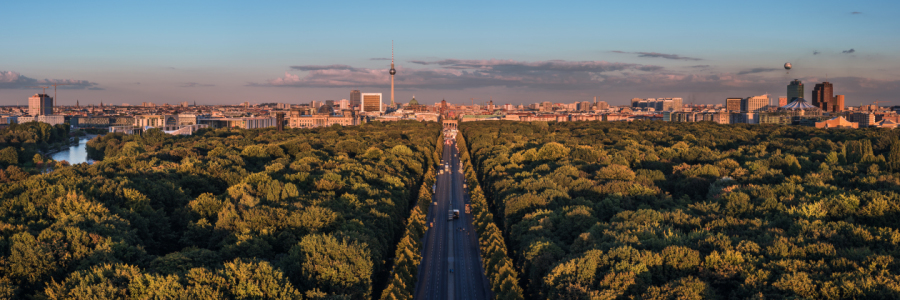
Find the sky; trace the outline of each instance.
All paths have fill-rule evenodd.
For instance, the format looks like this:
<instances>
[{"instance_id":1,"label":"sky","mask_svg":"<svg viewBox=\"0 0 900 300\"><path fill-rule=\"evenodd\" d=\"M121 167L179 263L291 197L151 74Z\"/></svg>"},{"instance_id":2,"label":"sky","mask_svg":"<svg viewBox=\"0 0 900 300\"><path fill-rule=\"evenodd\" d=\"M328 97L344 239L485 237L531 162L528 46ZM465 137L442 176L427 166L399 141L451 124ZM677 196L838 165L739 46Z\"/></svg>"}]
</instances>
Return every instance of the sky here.
<instances>
[{"instance_id":1,"label":"sky","mask_svg":"<svg viewBox=\"0 0 900 300\"><path fill-rule=\"evenodd\" d=\"M816 82L833 82L835 94L844 94L848 105L869 104L877 100L900 106L900 17L900 1L522 1L82 1L4 2L0 17L7 29L0 31L0 105L26 104L28 97L42 90L31 86L59 84L57 104L122 104L195 102L199 104L288 103L348 99L351 89L383 94L386 103L390 98L390 64L392 40L396 67L395 101L405 103L415 96L420 103L431 104L445 99L452 103L486 102L524 104L546 101L565 103L599 100L615 105L627 104L631 98L682 97L686 103L724 103L725 98L769 94L774 98L786 95L786 85L795 78L803 81L808 99ZM788 73L782 66L786 61L794 66Z\"/></svg>"}]
</instances>

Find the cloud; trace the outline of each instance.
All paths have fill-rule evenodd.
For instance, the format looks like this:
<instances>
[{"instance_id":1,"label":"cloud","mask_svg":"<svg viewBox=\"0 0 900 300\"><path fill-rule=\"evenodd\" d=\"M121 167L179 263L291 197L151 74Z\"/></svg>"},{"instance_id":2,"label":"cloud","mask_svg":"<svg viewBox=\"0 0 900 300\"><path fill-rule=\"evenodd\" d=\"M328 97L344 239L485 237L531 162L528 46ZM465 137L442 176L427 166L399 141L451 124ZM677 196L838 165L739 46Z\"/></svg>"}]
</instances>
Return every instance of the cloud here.
<instances>
[{"instance_id":1,"label":"cloud","mask_svg":"<svg viewBox=\"0 0 900 300\"><path fill-rule=\"evenodd\" d=\"M737 75L742 75L759 73L777 71L782 69L774 68L754 68L752 69L746 70L738 72Z\"/></svg>"},{"instance_id":2,"label":"cloud","mask_svg":"<svg viewBox=\"0 0 900 300\"><path fill-rule=\"evenodd\" d=\"M40 80L24 76L17 72L11 71L0 71L0 89L32 89L33 86L49 86L53 84L67 84L58 86L59 89L88 89L88 88L103 89L96 86L99 84L83 80L61 79L44 79Z\"/></svg>"},{"instance_id":3,"label":"cloud","mask_svg":"<svg viewBox=\"0 0 900 300\"><path fill-rule=\"evenodd\" d=\"M821 53L820 52L816 50L814 50L813 53L813 55L817 55Z\"/></svg>"},{"instance_id":4,"label":"cloud","mask_svg":"<svg viewBox=\"0 0 900 300\"><path fill-rule=\"evenodd\" d=\"M294 66L290 66L291 70L304 71L310 71L333 70L355 70L357 69L347 65L339 65L312 65Z\"/></svg>"},{"instance_id":5,"label":"cloud","mask_svg":"<svg viewBox=\"0 0 900 300\"><path fill-rule=\"evenodd\" d=\"M370 60L376 61L380 61L391 60L390 58L370 58Z\"/></svg>"},{"instance_id":6,"label":"cloud","mask_svg":"<svg viewBox=\"0 0 900 300\"><path fill-rule=\"evenodd\" d=\"M692 66L689 66L689 68L708 68L712 66L709 65L696 65Z\"/></svg>"},{"instance_id":7,"label":"cloud","mask_svg":"<svg viewBox=\"0 0 900 300\"><path fill-rule=\"evenodd\" d=\"M433 98L437 102L445 95L468 100L467 93L488 91L497 95L508 94L506 101L494 97L494 102L529 103L550 99L561 102L583 100L599 92L606 96L611 104L624 104L632 97L686 97L697 93L700 103L722 103L726 97L758 95L774 91L782 91L790 80L778 75L778 68L749 69L738 72L719 72L713 67L702 69L705 65L687 66L672 70L649 66L608 62L546 61L531 62L503 60L429 60L416 63L423 68L399 68L396 85L399 91L413 91L423 99ZM249 86L270 87L287 87L345 89L356 88L375 92L388 90L390 79L387 68L374 69L349 67L337 65L333 68L296 66L315 70L303 72L288 72L282 77L259 83L248 83ZM856 105L900 94L900 80L884 80L856 77L827 78L834 86L836 94L846 95L848 105ZM802 81L809 83L820 82L826 78L800 77ZM655 71L641 71L648 68Z\"/></svg>"},{"instance_id":8,"label":"cloud","mask_svg":"<svg viewBox=\"0 0 900 300\"><path fill-rule=\"evenodd\" d=\"M522 87L552 89L583 88L597 84L596 75L606 73L657 72L664 69L659 66L599 61L572 61L554 60L533 62L510 60L473 60L445 59L429 61L418 60L409 62L426 67L421 69L398 68L397 85L402 89L461 89L485 87ZM302 76L286 72L284 76L261 83L250 83L251 86L327 87L341 88L360 87L383 87L390 81L388 69L378 69L358 68L345 65L305 65L303 66L290 66L291 70L308 72Z\"/></svg>"},{"instance_id":9,"label":"cloud","mask_svg":"<svg viewBox=\"0 0 900 300\"><path fill-rule=\"evenodd\" d=\"M423 65L436 65L450 69L470 69L509 72L548 71L573 72L600 72L619 71L629 69L638 69L644 71L652 71L661 70L663 67L656 66L621 63L613 63L602 61L572 61L554 60L534 62L523 62L512 60L468 60L447 59L436 61L409 61L413 63Z\"/></svg>"},{"instance_id":10,"label":"cloud","mask_svg":"<svg viewBox=\"0 0 900 300\"><path fill-rule=\"evenodd\" d=\"M858 11L854 11L850 13L853 15L856 15L861 14L863 13Z\"/></svg>"},{"instance_id":11,"label":"cloud","mask_svg":"<svg viewBox=\"0 0 900 300\"><path fill-rule=\"evenodd\" d=\"M179 87L209 87L216 86L213 84L203 84L195 82L187 82L179 85Z\"/></svg>"},{"instance_id":12,"label":"cloud","mask_svg":"<svg viewBox=\"0 0 900 300\"><path fill-rule=\"evenodd\" d=\"M610 51L614 53L627 54L636 54L640 57L662 58L676 60L685 60L696 61L703 60L699 58L687 57L671 54L666 54L654 52L626 52L616 50L618 51Z\"/></svg>"},{"instance_id":13,"label":"cloud","mask_svg":"<svg viewBox=\"0 0 900 300\"><path fill-rule=\"evenodd\" d=\"M851 48L852 49L842 51L843 54L851 54L856 52L855 49Z\"/></svg>"}]
</instances>

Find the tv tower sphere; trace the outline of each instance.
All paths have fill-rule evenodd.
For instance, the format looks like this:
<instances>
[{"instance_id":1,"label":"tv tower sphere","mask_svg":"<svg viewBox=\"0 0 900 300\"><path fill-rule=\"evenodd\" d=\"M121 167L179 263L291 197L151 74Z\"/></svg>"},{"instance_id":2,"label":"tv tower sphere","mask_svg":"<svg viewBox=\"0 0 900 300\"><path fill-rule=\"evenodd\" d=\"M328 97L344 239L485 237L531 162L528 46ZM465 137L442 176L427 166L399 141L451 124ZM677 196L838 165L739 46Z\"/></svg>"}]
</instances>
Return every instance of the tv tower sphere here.
<instances>
[{"instance_id":1,"label":"tv tower sphere","mask_svg":"<svg viewBox=\"0 0 900 300\"><path fill-rule=\"evenodd\" d=\"M790 70L792 67L791 63L787 62L789 63L785 63L784 66L784 67L786 70Z\"/></svg>"}]
</instances>

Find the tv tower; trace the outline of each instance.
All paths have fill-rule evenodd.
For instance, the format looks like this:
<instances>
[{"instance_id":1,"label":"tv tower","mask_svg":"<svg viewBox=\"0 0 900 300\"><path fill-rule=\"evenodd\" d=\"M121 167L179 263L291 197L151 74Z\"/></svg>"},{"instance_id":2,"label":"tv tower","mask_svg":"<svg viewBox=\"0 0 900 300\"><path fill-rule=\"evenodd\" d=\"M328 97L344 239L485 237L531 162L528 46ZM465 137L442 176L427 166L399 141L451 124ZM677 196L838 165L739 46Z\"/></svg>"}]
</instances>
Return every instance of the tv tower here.
<instances>
[{"instance_id":1,"label":"tv tower","mask_svg":"<svg viewBox=\"0 0 900 300\"><path fill-rule=\"evenodd\" d=\"M389 72L391 76L391 100L390 107L394 108L395 107L394 94L394 76L396 73L396 71L394 67L394 52L393 39L392 41L392 50L391 67Z\"/></svg>"}]
</instances>

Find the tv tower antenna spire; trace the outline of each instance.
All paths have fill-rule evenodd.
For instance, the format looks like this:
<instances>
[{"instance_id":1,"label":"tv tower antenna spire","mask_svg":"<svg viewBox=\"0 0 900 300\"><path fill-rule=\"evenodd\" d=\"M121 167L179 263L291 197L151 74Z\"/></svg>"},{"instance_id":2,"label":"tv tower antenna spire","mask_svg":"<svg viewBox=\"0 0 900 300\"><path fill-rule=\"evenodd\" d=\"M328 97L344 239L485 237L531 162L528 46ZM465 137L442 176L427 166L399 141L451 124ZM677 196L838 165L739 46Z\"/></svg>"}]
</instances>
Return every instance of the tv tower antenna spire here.
<instances>
[{"instance_id":1,"label":"tv tower antenna spire","mask_svg":"<svg viewBox=\"0 0 900 300\"><path fill-rule=\"evenodd\" d=\"M394 65L394 44L392 39L392 47L391 68L389 72L391 76L391 101L390 105L393 109L395 107L394 92L394 76L396 72Z\"/></svg>"}]
</instances>

